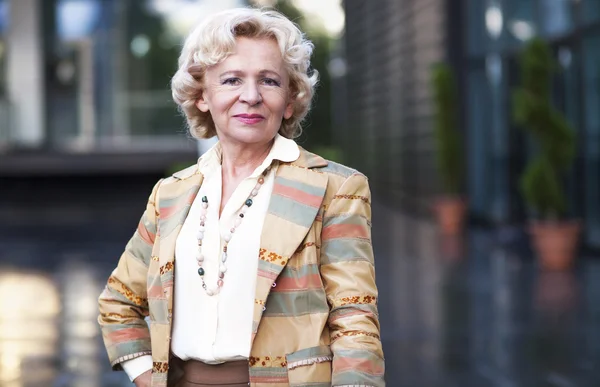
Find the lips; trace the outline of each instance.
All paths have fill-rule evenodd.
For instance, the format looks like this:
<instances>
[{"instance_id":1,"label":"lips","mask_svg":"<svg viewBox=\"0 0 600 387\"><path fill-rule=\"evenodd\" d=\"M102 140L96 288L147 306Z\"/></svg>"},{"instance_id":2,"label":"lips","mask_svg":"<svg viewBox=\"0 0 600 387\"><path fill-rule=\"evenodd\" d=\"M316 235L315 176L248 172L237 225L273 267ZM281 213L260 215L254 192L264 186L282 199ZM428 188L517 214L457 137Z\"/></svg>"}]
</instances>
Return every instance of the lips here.
<instances>
[{"instance_id":1,"label":"lips","mask_svg":"<svg viewBox=\"0 0 600 387\"><path fill-rule=\"evenodd\" d=\"M255 124L260 122L265 119L262 115L258 114L239 114L234 116L237 120L245 124L249 124L250 125Z\"/></svg>"}]
</instances>

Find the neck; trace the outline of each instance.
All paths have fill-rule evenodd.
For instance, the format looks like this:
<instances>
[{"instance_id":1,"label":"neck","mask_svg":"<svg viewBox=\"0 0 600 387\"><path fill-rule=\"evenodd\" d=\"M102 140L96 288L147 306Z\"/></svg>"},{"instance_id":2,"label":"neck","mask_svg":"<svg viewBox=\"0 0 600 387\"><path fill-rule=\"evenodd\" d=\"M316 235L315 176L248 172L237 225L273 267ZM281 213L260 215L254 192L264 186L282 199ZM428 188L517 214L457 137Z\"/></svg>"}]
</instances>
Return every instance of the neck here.
<instances>
[{"instance_id":1,"label":"neck","mask_svg":"<svg viewBox=\"0 0 600 387\"><path fill-rule=\"evenodd\" d=\"M224 176L230 177L235 179L240 178L244 178L250 175L266 158L273 145L274 141L273 140L266 144L260 144L249 146L246 144L241 145L224 142L221 143L222 153L222 172Z\"/></svg>"}]
</instances>

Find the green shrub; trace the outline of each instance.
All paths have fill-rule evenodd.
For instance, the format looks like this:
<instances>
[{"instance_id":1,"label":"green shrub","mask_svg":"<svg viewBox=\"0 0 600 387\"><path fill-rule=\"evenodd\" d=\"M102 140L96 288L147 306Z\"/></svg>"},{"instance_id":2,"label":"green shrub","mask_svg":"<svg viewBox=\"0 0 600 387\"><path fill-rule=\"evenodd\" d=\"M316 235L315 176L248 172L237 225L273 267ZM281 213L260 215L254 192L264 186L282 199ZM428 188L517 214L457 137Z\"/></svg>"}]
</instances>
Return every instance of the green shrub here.
<instances>
[{"instance_id":1,"label":"green shrub","mask_svg":"<svg viewBox=\"0 0 600 387\"><path fill-rule=\"evenodd\" d=\"M521 85L513 91L513 117L516 123L525 129L534 141L535 154L530 160L520 179L520 189L527 205L537 216L546 219L552 219L564 216L566 212L566 196L563 181L572 164L575 154L575 132L562 114L553 107L551 100L551 82L553 74L557 68L556 61L553 59L549 45L538 37L528 42L520 58Z\"/></svg>"},{"instance_id":2,"label":"green shrub","mask_svg":"<svg viewBox=\"0 0 600 387\"><path fill-rule=\"evenodd\" d=\"M460 194L463 175L463 159L461 137L457 127L457 101L456 84L452 70L446 63L439 63L434 66L432 72L432 85L434 94L435 116L435 131L437 163L444 190L446 194L456 195Z\"/></svg>"}]
</instances>

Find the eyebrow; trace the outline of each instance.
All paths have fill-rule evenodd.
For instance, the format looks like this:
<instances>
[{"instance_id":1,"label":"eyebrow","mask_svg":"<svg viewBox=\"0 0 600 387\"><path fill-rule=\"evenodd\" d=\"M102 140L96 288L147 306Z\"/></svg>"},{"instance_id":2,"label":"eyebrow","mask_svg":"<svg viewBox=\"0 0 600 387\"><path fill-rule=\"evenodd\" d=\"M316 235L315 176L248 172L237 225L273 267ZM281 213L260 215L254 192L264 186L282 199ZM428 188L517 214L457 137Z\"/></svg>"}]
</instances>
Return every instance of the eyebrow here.
<instances>
[{"instance_id":1,"label":"eyebrow","mask_svg":"<svg viewBox=\"0 0 600 387\"><path fill-rule=\"evenodd\" d=\"M221 78L232 75L235 76L240 76L244 75L244 72L240 70L229 70L222 73L221 73L219 77ZM282 78L280 74L272 70L268 70L264 69L266 70L261 70L259 73L260 76L266 76L264 75L274 76L278 78Z\"/></svg>"}]
</instances>

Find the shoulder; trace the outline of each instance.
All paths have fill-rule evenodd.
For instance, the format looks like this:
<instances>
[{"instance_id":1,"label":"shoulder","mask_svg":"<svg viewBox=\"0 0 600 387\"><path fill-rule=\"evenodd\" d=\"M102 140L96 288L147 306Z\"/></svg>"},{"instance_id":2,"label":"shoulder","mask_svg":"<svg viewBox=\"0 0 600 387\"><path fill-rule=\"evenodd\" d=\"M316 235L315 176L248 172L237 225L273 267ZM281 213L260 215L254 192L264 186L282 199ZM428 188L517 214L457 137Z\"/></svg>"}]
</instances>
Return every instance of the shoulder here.
<instances>
[{"instance_id":1,"label":"shoulder","mask_svg":"<svg viewBox=\"0 0 600 387\"><path fill-rule=\"evenodd\" d=\"M170 176L164 178L162 183L163 185L172 183L187 179L195 175L199 172L197 163L189 166L185 168L175 172Z\"/></svg>"},{"instance_id":2,"label":"shoulder","mask_svg":"<svg viewBox=\"0 0 600 387\"><path fill-rule=\"evenodd\" d=\"M155 203L162 202L162 199L171 199L180 197L187 194L188 190L193 186L201 182L201 176L199 175L197 163L175 172L170 175L159 180L154 187L152 195Z\"/></svg>"},{"instance_id":3,"label":"shoulder","mask_svg":"<svg viewBox=\"0 0 600 387\"><path fill-rule=\"evenodd\" d=\"M347 166L324 158L300 147L301 153L299 160L302 165L316 172L326 174L328 178L328 190L330 191L337 192L341 187L349 184L352 185L368 185L368 179L364 174L357 170Z\"/></svg>"},{"instance_id":4,"label":"shoulder","mask_svg":"<svg viewBox=\"0 0 600 387\"><path fill-rule=\"evenodd\" d=\"M319 168L317 169L324 173L327 173L330 177L338 179L345 180L354 175L359 175L363 176L365 175L355 169L333 161L327 160L327 166Z\"/></svg>"},{"instance_id":5,"label":"shoulder","mask_svg":"<svg viewBox=\"0 0 600 387\"><path fill-rule=\"evenodd\" d=\"M311 152L299 146L300 152L300 158L291 164L312 169L318 172L324 173L344 179L356 174L364 175L355 169L333 161L328 160L317 154Z\"/></svg>"}]
</instances>

